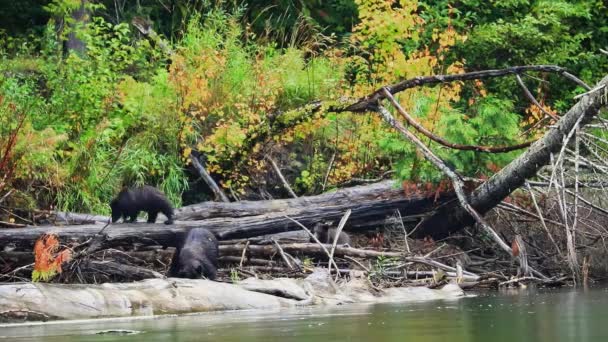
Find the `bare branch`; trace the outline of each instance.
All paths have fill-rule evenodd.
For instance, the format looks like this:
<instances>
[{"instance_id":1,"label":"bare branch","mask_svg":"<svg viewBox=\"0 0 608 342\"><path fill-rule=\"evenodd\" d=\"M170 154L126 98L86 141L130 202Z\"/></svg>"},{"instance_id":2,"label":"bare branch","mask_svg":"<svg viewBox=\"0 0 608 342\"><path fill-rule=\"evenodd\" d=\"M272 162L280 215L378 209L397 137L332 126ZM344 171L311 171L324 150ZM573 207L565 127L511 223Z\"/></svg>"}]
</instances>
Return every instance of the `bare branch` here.
<instances>
[{"instance_id":1,"label":"bare branch","mask_svg":"<svg viewBox=\"0 0 608 342\"><path fill-rule=\"evenodd\" d=\"M284 177L277 164L276 163L270 156L266 155L265 157L270 163L272 167L282 183L284 188L285 188L290 195L290 196L294 198L298 198L298 197L292 189L287 181Z\"/></svg>"},{"instance_id":2,"label":"bare branch","mask_svg":"<svg viewBox=\"0 0 608 342\"><path fill-rule=\"evenodd\" d=\"M193 151L190 155L190 159L194 167L198 172L205 182L210 188L215 195L215 197L223 202L231 202L226 195L222 190L216 183L201 163L198 158Z\"/></svg>"},{"instance_id":3,"label":"bare branch","mask_svg":"<svg viewBox=\"0 0 608 342\"><path fill-rule=\"evenodd\" d=\"M516 150L528 147L535 141L531 141L511 146L504 146L494 147L486 146L466 145L454 144L434 134L428 130L407 113L386 89L387 98L408 123L421 133L432 140L444 146L455 149L462 150L469 150L481 152L498 153L510 152Z\"/></svg>"},{"instance_id":4,"label":"bare branch","mask_svg":"<svg viewBox=\"0 0 608 342\"><path fill-rule=\"evenodd\" d=\"M331 250L330 255L330 261L334 262L333 261L334 253L336 248L337 242L344 226L350 216L352 212L349 208L341 219L337 228ZM329 262L328 267L329 272L331 272L331 262L330 264Z\"/></svg>"},{"instance_id":5,"label":"bare branch","mask_svg":"<svg viewBox=\"0 0 608 342\"><path fill-rule=\"evenodd\" d=\"M531 71L558 73L584 87L589 87L585 83L571 74L567 73L566 69L558 66L548 65L534 65L530 66L519 66L503 69L478 71L452 75L439 75L413 78L385 87L392 95L410 88L426 85L435 85L435 84L469 80L492 78L515 74L520 74ZM332 108L331 111L348 111L355 112L374 111L377 102L385 98L383 87L370 95L355 103L344 108Z\"/></svg>"},{"instance_id":6,"label":"bare branch","mask_svg":"<svg viewBox=\"0 0 608 342\"><path fill-rule=\"evenodd\" d=\"M524 92L525 96L535 105L546 115L549 116L555 120L559 120L559 117L554 114L549 112L537 101L533 95L526 86L521 78L517 73L515 76L518 83Z\"/></svg>"},{"instance_id":7,"label":"bare branch","mask_svg":"<svg viewBox=\"0 0 608 342\"><path fill-rule=\"evenodd\" d=\"M557 253L561 256L562 254L560 249L552 235L549 230L545 222L545 220L540 209L536 200L536 198L532 189L529 183L527 181L526 183L526 187L528 191L530 194L533 204L538 215L540 221L546 233L556 249Z\"/></svg>"}]
</instances>

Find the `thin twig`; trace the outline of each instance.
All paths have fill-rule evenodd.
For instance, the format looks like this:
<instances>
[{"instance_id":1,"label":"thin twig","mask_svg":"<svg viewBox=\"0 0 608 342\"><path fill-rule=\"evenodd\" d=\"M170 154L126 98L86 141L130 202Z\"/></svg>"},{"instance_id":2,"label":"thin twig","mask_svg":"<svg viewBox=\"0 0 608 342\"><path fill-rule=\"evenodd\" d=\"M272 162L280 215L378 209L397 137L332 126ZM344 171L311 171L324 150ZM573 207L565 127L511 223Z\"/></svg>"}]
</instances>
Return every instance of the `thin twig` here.
<instances>
[{"instance_id":1,"label":"thin twig","mask_svg":"<svg viewBox=\"0 0 608 342\"><path fill-rule=\"evenodd\" d=\"M517 278L506 281L501 282L500 281L499 286L504 286L509 284L516 283L524 281L529 281L544 282L543 280L536 277L530 276L525 276L523 277Z\"/></svg>"},{"instance_id":2,"label":"thin twig","mask_svg":"<svg viewBox=\"0 0 608 342\"><path fill-rule=\"evenodd\" d=\"M351 261L355 263L365 270L365 271L369 273L370 271L367 267L362 264L361 262L354 258L349 256L344 256L344 258Z\"/></svg>"},{"instance_id":3,"label":"thin twig","mask_svg":"<svg viewBox=\"0 0 608 342\"><path fill-rule=\"evenodd\" d=\"M239 268L242 268L245 258L247 249L250 243L250 242L248 239L243 250L240 260L239 264Z\"/></svg>"},{"instance_id":4,"label":"thin twig","mask_svg":"<svg viewBox=\"0 0 608 342\"><path fill-rule=\"evenodd\" d=\"M424 264L438 268L444 270L444 271L457 272L457 269L453 267L446 265L435 260L430 259L421 257L408 257L404 259L408 262L419 263ZM472 276L478 277L478 275L474 273L464 270L463 269L463 274L467 275Z\"/></svg>"},{"instance_id":5,"label":"thin twig","mask_svg":"<svg viewBox=\"0 0 608 342\"><path fill-rule=\"evenodd\" d=\"M563 72L562 75L567 78L579 85L587 90L591 90L591 87L583 81L577 77L572 74L571 74L568 72Z\"/></svg>"},{"instance_id":6,"label":"thin twig","mask_svg":"<svg viewBox=\"0 0 608 342\"><path fill-rule=\"evenodd\" d=\"M265 157L270 163L272 167L282 183L284 188L285 188L290 195L290 196L294 198L298 198L298 197L292 189L291 187L287 181L284 177L275 161L269 156L267 154Z\"/></svg>"},{"instance_id":7,"label":"thin twig","mask_svg":"<svg viewBox=\"0 0 608 342\"><path fill-rule=\"evenodd\" d=\"M576 100L580 99L582 97L590 95L596 92L605 88L605 85L600 85L584 93L574 96L573 99Z\"/></svg>"},{"instance_id":8,"label":"thin twig","mask_svg":"<svg viewBox=\"0 0 608 342\"><path fill-rule=\"evenodd\" d=\"M286 215L284 215L284 217L290 220L306 231L313 240L317 243L330 259L330 262L334 264L335 269L339 269L338 268L337 264L333 260L330 255L330 253L327 249L324 244L320 242L314 234L306 227L302 224L296 220Z\"/></svg>"},{"instance_id":9,"label":"thin twig","mask_svg":"<svg viewBox=\"0 0 608 342\"><path fill-rule=\"evenodd\" d=\"M336 246L340 236L340 234L345 224L353 211L350 209L348 209L341 219L337 228L334 238L330 254L330 261L334 262L333 261L333 258ZM331 272L331 262L330 264L329 262L328 267L329 272ZM336 279L337 281L337 276Z\"/></svg>"},{"instance_id":10,"label":"thin twig","mask_svg":"<svg viewBox=\"0 0 608 342\"><path fill-rule=\"evenodd\" d=\"M1 203L8 197L9 197L14 190L15 189L11 189L6 193L4 194L2 198L0 198L0 203Z\"/></svg>"},{"instance_id":11,"label":"thin twig","mask_svg":"<svg viewBox=\"0 0 608 342\"><path fill-rule=\"evenodd\" d=\"M326 172L322 186L322 191L325 191L326 185L333 166L333 164L335 160L336 152L334 152L331 158Z\"/></svg>"},{"instance_id":12,"label":"thin twig","mask_svg":"<svg viewBox=\"0 0 608 342\"><path fill-rule=\"evenodd\" d=\"M442 244L430 252L424 255L423 257L426 258L430 257L431 255L440 250L448 244L444 243Z\"/></svg>"},{"instance_id":13,"label":"thin twig","mask_svg":"<svg viewBox=\"0 0 608 342\"><path fill-rule=\"evenodd\" d=\"M530 183L526 182L526 186L531 196L532 201L536 211L537 211L538 217L546 233L556 249L557 253L561 256L562 254L560 249L552 235L549 230L545 222L545 220L539 207L532 189L529 184Z\"/></svg>"},{"instance_id":14,"label":"thin twig","mask_svg":"<svg viewBox=\"0 0 608 342\"><path fill-rule=\"evenodd\" d=\"M102 234L107 227L111 224L111 218L109 218L107 223L106 224L96 235L102 235Z\"/></svg>"},{"instance_id":15,"label":"thin twig","mask_svg":"<svg viewBox=\"0 0 608 342\"><path fill-rule=\"evenodd\" d=\"M8 273L4 274L0 274L0 278L5 277L11 278L15 277L14 275L21 270L29 268L34 266L34 263L31 263L17 268Z\"/></svg>"},{"instance_id":16,"label":"thin twig","mask_svg":"<svg viewBox=\"0 0 608 342\"><path fill-rule=\"evenodd\" d=\"M403 223L402 217L399 209L397 209L395 210L398 216L398 219L404 234L404 243L406 250L408 254L411 253L411 252L408 241L408 234L406 230L405 226Z\"/></svg>"},{"instance_id":17,"label":"thin twig","mask_svg":"<svg viewBox=\"0 0 608 342\"><path fill-rule=\"evenodd\" d=\"M276 246L283 260L290 269L293 270L294 268L289 260L286 256L282 248L278 242L274 239L272 239L272 241Z\"/></svg>"},{"instance_id":18,"label":"thin twig","mask_svg":"<svg viewBox=\"0 0 608 342\"><path fill-rule=\"evenodd\" d=\"M335 111L339 112L343 111L360 112L371 110L375 110L376 103L385 98L384 89L388 88L391 94L395 94L408 89L425 85L432 85L457 81L461 81L501 77L514 74L520 74L531 71L542 72L550 72L560 74L574 82L590 90L589 86L575 76L569 73L562 67L551 65L534 65L530 66L519 66L501 69L477 71L459 74L445 75L438 75L422 77L417 77L399 82L380 89L351 105L341 108L330 108L330 111Z\"/></svg>"},{"instance_id":19,"label":"thin twig","mask_svg":"<svg viewBox=\"0 0 608 342\"><path fill-rule=\"evenodd\" d=\"M412 117L409 113L399 106L398 111L404 118L407 122L419 132L433 141L446 147L459 150L483 152L490 153L504 153L529 147L534 141L534 140L510 146L489 146L467 145L452 143L441 137L436 135L427 129ZM397 104L397 102L386 88L385 91L385 97L390 100L393 105Z\"/></svg>"}]
</instances>

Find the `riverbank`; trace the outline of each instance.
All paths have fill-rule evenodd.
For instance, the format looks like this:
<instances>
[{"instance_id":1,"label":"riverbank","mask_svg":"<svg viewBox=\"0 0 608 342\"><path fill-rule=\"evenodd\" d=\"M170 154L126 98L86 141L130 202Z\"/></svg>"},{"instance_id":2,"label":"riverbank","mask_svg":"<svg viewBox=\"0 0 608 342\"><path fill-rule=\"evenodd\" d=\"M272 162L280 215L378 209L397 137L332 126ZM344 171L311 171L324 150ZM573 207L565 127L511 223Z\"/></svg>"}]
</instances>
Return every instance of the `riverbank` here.
<instances>
[{"instance_id":1,"label":"riverbank","mask_svg":"<svg viewBox=\"0 0 608 342\"><path fill-rule=\"evenodd\" d=\"M200 280L170 278L164 279L150 279L129 283L107 283L99 285L26 283L11 283L0 285L0 320L5 322L66 320L106 318L113 317L133 317L215 311L257 309L275 309L314 305L335 305L354 303L408 302L413 301L460 298L465 294L457 285L448 284L440 289L431 289L424 287L409 287L380 289L374 288L365 278L353 278L348 281L334 283L326 271L319 268L305 279L280 278L269 280L249 278L234 284Z\"/></svg>"},{"instance_id":2,"label":"riverbank","mask_svg":"<svg viewBox=\"0 0 608 342\"><path fill-rule=\"evenodd\" d=\"M295 342L320 340L335 341L446 341L457 342L480 341L603 341L608 334L608 328L603 321L603 313L608 301L605 288L588 289L537 289L529 287L502 291L483 292L457 300L442 300L399 303L310 306L280 309L247 310L200 313L196 314L48 322L44 323L0 324L0 339L13 341L72 342L95 342L130 338L137 341L247 341L258 342L271 341Z\"/></svg>"}]
</instances>

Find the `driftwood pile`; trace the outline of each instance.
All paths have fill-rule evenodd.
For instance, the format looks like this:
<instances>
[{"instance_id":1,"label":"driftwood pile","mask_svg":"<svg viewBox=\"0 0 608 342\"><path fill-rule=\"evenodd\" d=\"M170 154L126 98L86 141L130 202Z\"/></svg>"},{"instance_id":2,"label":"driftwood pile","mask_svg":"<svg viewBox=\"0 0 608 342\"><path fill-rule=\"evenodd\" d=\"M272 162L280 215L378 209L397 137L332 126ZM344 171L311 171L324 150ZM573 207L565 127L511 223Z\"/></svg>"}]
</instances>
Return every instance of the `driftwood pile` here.
<instances>
[{"instance_id":1,"label":"driftwood pile","mask_svg":"<svg viewBox=\"0 0 608 342\"><path fill-rule=\"evenodd\" d=\"M34 243L42 234L53 233L79 257L70 263L57 281L86 282L120 281L162 277L171 259L179 235L194 227L204 227L214 232L221 241L220 259L228 279L261 273L286 274L304 276L318 262L326 262L331 254L333 272L344 273L358 269L369 273L374 260L381 258L393 258L410 263L428 264L433 262L424 258L407 260L405 246L389 251L380 242L374 250L341 246L323 245L312 241L310 229L316 222L334 219L354 237L361 235L362 246L369 245L365 235L382 236L375 230L385 227L398 227L403 242L408 234L407 228L419 220L419 216L443 201L450 200L454 196L433 193L406 195L394 181L344 189L322 195L282 200L231 203L208 202L175 210L177 222L173 225L140 223L130 224L113 224L106 227L100 223L90 224L90 221L103 222L108 218L64 213L46 216L46 220L55 224L0 230L0 243L4 248L0 253L3 263L2 280L29 278L33 256L32 251ZM455 273L455 268L437 263L445 271ZM395 267L393 273L400 272L405 266ZM422 271L419 275L427 277L430 273ZM357 266L350 269L349 264Z\"/></svg>"},{"instance_id":2,"label":"driftwood pile","mask_svg":"<svg viewBox=\"0 0 608 342\"><path fill-rule=\"evenodd\" d=\"M518 230L508 236L496 229L484 215L497 207L508 207L511 213L538 219L556 249L557 259L568 263L573 280L580 277L581 266L577 258L577 237L604 239L606 229L594 232L593 227L578 231L584 222L578 208L584 205L602 213L602 208L583 198L580 189L584 186L578 175L579 166L584 165L592 171L608 172L608 167L602 159L604 142L592 141L584 145L582 128L594 119L608 128L606 120L596 118L607 102L608 76L592 88L560 67L542 65L415 78L385 87L353 104L328 109L333 112L374 112L415 146L418 152L445 174L451 183L451 189L444 192L432 191L404 192L399 185L391 181L339 190L316 196L280 200L228 202L209 202L177 209L175 225L149 224L116 224L102 229L105 218L62 213L43 215L53 226L26 226L0 230L0 280L28 278L34 243L43 233L55 233L64 245L73 250L75 258L57 281L94 282L162 277L178 237L191 227L202 227L213 231L222 242L220 250L225 279L237 279L243 275L278 274L305 274L313 265L324 263L338 276L362 271L374 280L377 275L385 283L411 283L438 284L450 277L459 283L514 282L509 276L516 273L525 279L550 284L562 281L537 268L545 257L532 258L526 245L534 245L529 239L525 241ZM452 144L428 131L403 109L392 96L409 88L458 81L514 76L529 95L520 78L531 72L553 73L567 78L588 90L577 97L578 102L562 116L546 112L555 123L540 140L512 146L467 146ZM477 151L481 153L500 153L529 147L518 158L487 180L466 179L450 168L418 136L423 136L446 148ZM330 220L354 237L356 248L311 242L310 230L317 222ZM541 183L550 190L554 187L563 222L543 217L532 188ZM473 226L478 228L469 238L484 242L470 257L461 250L440 255L449 249L440 240L463 234L463 228ZM503 201L517 189L527 189L534 204L535 213ZM546 224L564 226L565 243L556 242ZM406 128L381 102L386 101L409 124ZM573 158L574 172L564 167L564 160ZM579 148L579 142L594 160L585 157ZM542 168L550 164L551 173L541 174ZM508 273L494 272L497 264ZM536 175L545 182L530 182ZM567 180L574 185L573 191L568 190ZM575 153L568 149L575 141ZM425 239L415 243L410 238ZM585 273L585 259L581 271ZM556 170L561 174L559 183Z\"/></svg>"},{"instance_id":3,"label":"driftwood pile","mask_svg":"<svg viewBox=\"0 0 608 342\"><path fill-rule=\"evenodd\" d=\"M507 276L492 272L496 264L484 258L474 261L463 251L457 247L430 239L416 240L411 239L421 216L439 204L454 200L454 194L422 193L406 194L395 181L386 181L381 183L344 189L316 196L280 200L230 203L208 202L182 208L176 210L176 223L172 225L143 223L104 225L105 217L60 213L46 216L46 220L55 224L0 230L2 281L29 280L32 270L34 242L44 233L55 233L66 247L71 248L76 256L54 280L56 282L83 283L121 282L164 277L172 258L179 235L194 227L204 227L214 232L220 238L220 280L230 282L248 277L269 278L284 276L304 278L317 266L327 266L335 278L365 275L378 287L422 286L437 287L451 280L464 287L493 285L510 280ZM329 219L349 233L354 241L352 246L324 245L313 241L310 229L316 222ZM550 283L556 279L529 278ZM514 271L517 265L512 262L507 267Z\"/></svg>"}]
</instances>

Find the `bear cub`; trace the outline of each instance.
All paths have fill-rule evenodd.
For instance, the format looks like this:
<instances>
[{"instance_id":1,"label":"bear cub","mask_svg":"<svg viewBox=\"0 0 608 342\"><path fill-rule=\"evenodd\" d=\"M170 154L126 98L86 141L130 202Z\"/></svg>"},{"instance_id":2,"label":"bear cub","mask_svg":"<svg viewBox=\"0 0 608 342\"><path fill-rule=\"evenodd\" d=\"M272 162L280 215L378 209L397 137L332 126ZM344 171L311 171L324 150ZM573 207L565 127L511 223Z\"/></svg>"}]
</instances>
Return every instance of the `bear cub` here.
<instances>
[{"instance_id":1,"label":"bear cub","mask_svg":"<svg viewBox=\"0 0 608 342\"><path fill-rule=\"evenodd\" d=\"M320 242L324 244L333 244L337 232L337 228L331 227L331 223L325 222L320 222L315 225L313 229L313 233ZM343 231L341 231L337 241L337 245L351 245L351 240L348 234ZM316 242L311 237L310 242Z\"/></svg>"},{"instance_id":2,"label":"bear cub","mask_svg":"<svg viewBox=\"0 0 608 342\"><path fill-rule=\"evenodd\" d=\"M112 214L112 222L115 223L122 217L124 222L135 222L140 211L146 211L148 216L147 223L155 223L158 213L161 212L169 219L164 224L173 224L173 207L166 197L161 191L154 187L145 185L147 186L132 188L124 187L110 203Z\"/></svg>"},{"instance_id":3,"label":"bear cub","mask_svg":"<svg viewBox=\"0 0 608 342\"><path fill-rule=\"evenodd\" d=\"M216 277L218 265L218 254L219 252L218 241L214 234L208 230L203 228L193 228L188 233L183 241L178 244L176 251L172 260L171 266L168 272L168 277L198 279L202 276L213 281Z\"/></svg>"}]
</instances>

